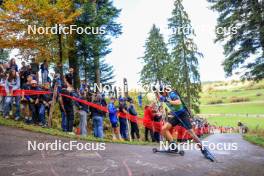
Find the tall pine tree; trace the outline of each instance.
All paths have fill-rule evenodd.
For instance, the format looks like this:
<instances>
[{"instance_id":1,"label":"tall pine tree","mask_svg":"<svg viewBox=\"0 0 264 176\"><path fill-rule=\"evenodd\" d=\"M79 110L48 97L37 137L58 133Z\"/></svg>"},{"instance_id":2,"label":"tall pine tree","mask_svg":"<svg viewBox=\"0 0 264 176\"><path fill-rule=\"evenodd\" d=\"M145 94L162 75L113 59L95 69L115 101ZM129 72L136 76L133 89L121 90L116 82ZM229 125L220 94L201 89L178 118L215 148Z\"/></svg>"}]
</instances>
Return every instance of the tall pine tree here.
<instances>
[{"instance_id":1,"label":"tall pine tree","mask_svg":"<svg viewBox=\"0 0 264 176\"><path fill-rule=\"evenodd\" d=\"M224 42L224 53L226 57L223 63L225 72L227 76L231 76L235 70L239 68L244 71L243 78L259 80L264 78L264 1L262 0L219 0L207 0L212 4L211 9L212 9L220 13L220 15L217 19L218 23L216 27L217 34L216 42L220 41ZM226 31L222 33L221 29L224 29L225 27Z\"/></svg>"},{"instance_id":2,"label":"tall pine tree","mask_svg":"<svg viewBox=\"0 0 264 176\"><path fill-rule=\"evenodd\" d=\"M161 33L160 34L160 29L153 25L149 33L149 36L145 44L145 51L144 55L141 59L143 60L144 65L142 70L141 71L141 76L140 80L143 85L154 84L161 84L164 82L165 66L168 64L169 60L169 56L167 46Z\"/></svg>"},{"instance_id":3,"label":"tall pine tree","mask_svg":"<svg viewBox=\"0 0 264 176\"><path fill-rule=\"evenodd\" d=\"M86 35L77 35L77 45L78 55L80 60L83 65L81 67L84 77L89 77L89 80L94 82L98 84L103 83L112 83L113 75L113 67L104 62L104 57L112 51L109 47L112 37L118 37L121 33L121 25L115 21L120 14L120 10L113 6L113 2L109 0L98 0L96 1L88 1L83 4L83 11L82 15L78 18L77 22L78 26L87 27L93 27L96 34ZM104 32L101 30L104 29Z\"/></svg>"},{"instance_id":4,"label":"tall pine tree","mask_svg":"<svg viewBox=\"0 0 264 176\"><path fill-rule=\"evenodd\" d=\"M199 93L201 89L200 75L198 70L199 64L198 60L202 55L197 49L197 47L192 38L195 35L192 29L191 23L189 19L188 15L184 8L182 4L182 0L175 0L174 5L174 9L172 13L172 17L169 20L169 28L173 30L173 34L170 36L169 43L172 47L171 58L171 62L166 69L170 71L167 72L167 81L172 87L177 89L185 99L187 106L192 109L196 112L199 112ZM190 29L188 30L182 30L184 29Z\"/></svg>"}]
</instances>

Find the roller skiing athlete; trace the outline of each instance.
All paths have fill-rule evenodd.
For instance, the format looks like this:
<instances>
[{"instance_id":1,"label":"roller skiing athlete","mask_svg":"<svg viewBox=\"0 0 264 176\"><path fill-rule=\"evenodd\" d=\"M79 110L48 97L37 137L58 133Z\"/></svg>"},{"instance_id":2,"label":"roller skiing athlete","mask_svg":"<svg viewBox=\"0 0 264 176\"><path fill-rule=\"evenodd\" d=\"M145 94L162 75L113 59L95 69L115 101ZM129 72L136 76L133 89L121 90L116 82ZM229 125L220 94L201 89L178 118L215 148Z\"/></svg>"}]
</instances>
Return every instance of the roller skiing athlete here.
<instances>
[{"instance_id":1,"label":"roller skiing athlete","mask_svg":"<svg viewBox=\"0 0 264 176\"><path fill-rule=\"evenodd\" d=\"M194 131L193 132L192 125L190 119L192 117L191 114L185 105L181 98L179 94L176 90L172 90L164 88L161 85L160 90L156 90L156 88L153 88L157 97L159 101L164 103L169 115L172 117L163 125L161 132L164 137L168 140L170 144L176 144L176 143L173 139L171 132L170 134L170 129L177 125L180 125L184 127L192 137L195 142L198 143L199 148L200 146L201 151L205 158L210 160L210 161L214 162L215 160L214 156L210 153L208 149L203 146L202 147L202 142L197 136ZM177 150L174 152L178 152L178 151L177 147L175 150ZM168 152L172 152L170 148Z\"/></svg>"}]
</instances>

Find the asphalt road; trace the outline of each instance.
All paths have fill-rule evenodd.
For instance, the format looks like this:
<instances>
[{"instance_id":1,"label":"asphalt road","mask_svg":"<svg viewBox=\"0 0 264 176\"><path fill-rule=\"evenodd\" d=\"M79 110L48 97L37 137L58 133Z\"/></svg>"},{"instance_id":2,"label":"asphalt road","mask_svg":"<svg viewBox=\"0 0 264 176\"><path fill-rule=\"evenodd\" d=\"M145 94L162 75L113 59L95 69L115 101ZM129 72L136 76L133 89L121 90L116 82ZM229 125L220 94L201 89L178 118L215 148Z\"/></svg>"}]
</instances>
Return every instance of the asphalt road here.
<instances>
[{"instance_id":1,"label":"asphalt road","mask_svg":"<svg viewBox=\"0 0 264 176\"><path fill-rule=\"evenodd\" d=\"M84 150L80 151L75 150L71 151L31 151L28 150L28 141L45 142L53 142L60 139L63 143L71 140L42 134L30 132L18 129L0 126L0 176L38 176L36 175L44 176L86 176L98 175L101 176L117 176L158 175L167 176L165 175L190 176L235 176L260 176L264 175L264 149L253 145L243 140L241 136L237 134L220 134L212 135L206 139L211 143L237 143L238 150L232 151L213 151L218 160L218 163L213 163L203 158L200 152L195 150L186 151L185 157L173 154L159 153L153 154L151 146L145 146L118 144L113 144L105 143L105 151L88 151Z\"/></svg>"}]
</instances>

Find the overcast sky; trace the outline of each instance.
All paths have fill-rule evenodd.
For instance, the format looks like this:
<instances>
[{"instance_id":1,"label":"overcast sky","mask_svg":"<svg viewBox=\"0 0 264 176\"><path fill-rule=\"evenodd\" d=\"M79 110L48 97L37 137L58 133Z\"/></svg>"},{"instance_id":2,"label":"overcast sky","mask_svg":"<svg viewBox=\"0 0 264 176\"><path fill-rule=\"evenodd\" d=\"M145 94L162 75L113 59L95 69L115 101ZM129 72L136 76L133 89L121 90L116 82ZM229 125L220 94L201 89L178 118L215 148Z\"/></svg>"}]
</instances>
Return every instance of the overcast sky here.
<instances>
[{"instance_id":1,"label":"overcast sky","mask_svg":"<svg viewBox=\"0 0 264 176\"><path fill-rule=\"evenodd\" d=\"M123 34L118 38L113 40L112 46L112 53L107 56L107 61L113 65L115 69L116 81L121 83L123 78L127 77L130 87L135 87L139 79L139 73L142 67L142 63L138 58L143 56L144 52L144 44L152 25L155 24L159 27L167 42L168 36L171 33L168 29L168 20L171 16L171 13L174 7L173 4L174 0L114 0L114 5L122 10L121 14L118 20L123 25ZM183 4L188 14L196 34L195 42L204 56L200 61L200 72L202 81L206 81L225 80L225 75L221 64L224 58L222 44L214 44L215 35L214 31L218 14L209 9L209 3L205 0L184 0Z\"/></svg>"},{"instance_id":2,"label":"overcast sky","mask_svg":"<svg viewBox=\"0 0 264 176\"><path fill-rule=\"evenodd\" d=\"M168 28L168 20L171 16L171 13L174 7L173 4L174 0L114 0L114 4L117 8L122 9L122 11L118 20L123 26L123 34L119 38L113 39L113 42L111 46L113 52L106 56L107 62L113 65L115 70L115 80L118 85L122 84L123 77L127 77L129 88L134 88L138 86L139 77L139 73L142 68L142 63L138 58L144 56L144 45L150 30L153 24L159 27L167 43L168 37L171 32ZM203 53L204 57L200 59L200 69L201 81L207 81L226 80L222 65L220 64L224 61L223 48L220 43L214 44L215 35L214 31L218 14L209 9L209 3L205 0L183 0L183 4L188 14L196 34L195 43L197 44L199 51ZM11 57L13 57L16 52L12 52Z\"/></svg>"}]
</instances>

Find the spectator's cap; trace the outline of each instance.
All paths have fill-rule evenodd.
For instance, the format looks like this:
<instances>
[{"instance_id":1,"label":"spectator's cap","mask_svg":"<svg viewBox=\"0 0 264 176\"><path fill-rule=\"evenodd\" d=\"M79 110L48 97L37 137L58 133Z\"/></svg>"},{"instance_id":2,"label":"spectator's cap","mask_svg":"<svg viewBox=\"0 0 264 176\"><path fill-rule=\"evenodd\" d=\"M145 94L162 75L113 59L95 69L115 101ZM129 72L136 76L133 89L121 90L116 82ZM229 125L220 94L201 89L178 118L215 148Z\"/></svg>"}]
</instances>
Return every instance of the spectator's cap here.
<instances>
[{"instance_id":1,"label":"spectator's cap","mask_svg":"<svg viewBox=\"0 0 264 176\"><path fill-rule=\"evenodd\" d=\"M37 81L36 80L32 80L31 83L32 84L37 84Z\"/></svg>"},{"instance_id":2,"label":"spectator's cap","mask_svg":"<svg viewBox=\"0 0 264 176\"><path fill-rule=\"evenodd\" d=\"M125 99L121 97L120 99L119 97L119 102L124 102L125 100Z\"/></svg>"}]
</instances>

